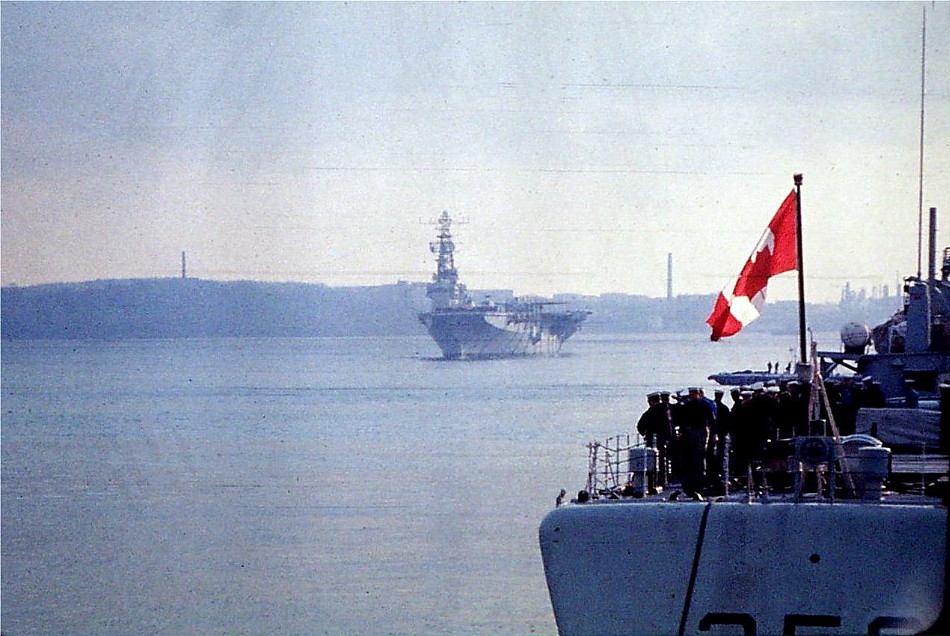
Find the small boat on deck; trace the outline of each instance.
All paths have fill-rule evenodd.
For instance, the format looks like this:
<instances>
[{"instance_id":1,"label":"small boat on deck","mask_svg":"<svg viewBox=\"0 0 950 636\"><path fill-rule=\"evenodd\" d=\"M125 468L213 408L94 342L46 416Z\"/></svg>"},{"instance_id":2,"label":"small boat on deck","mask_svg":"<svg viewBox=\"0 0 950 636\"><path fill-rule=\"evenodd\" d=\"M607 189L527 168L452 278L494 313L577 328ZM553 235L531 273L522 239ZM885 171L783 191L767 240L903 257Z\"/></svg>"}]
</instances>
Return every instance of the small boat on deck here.
<instances>
[{"instance_id":1,"label":"small boat on deck","mask_svg":"<svg viewBox=\"0 0 950 636\"><path fill-rule=\"evenodd\" d=\"M798 378L798 375L793 373L775 373L767 371L755 371L746 369L742 371L726 372L716 373L708 376L708 379L716 382L721 385L728 386L750 386L757 383L777 383L775 384L785 383Z\"/></svg>"}]
</instances>

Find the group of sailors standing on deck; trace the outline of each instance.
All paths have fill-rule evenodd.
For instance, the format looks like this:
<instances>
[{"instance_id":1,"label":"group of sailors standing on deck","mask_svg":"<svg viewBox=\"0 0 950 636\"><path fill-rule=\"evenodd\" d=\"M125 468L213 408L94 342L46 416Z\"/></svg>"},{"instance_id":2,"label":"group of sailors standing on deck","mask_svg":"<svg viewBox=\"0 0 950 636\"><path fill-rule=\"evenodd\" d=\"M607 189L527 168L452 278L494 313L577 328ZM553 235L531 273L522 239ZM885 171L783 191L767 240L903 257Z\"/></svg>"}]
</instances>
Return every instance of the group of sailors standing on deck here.
<instances>
[{"instance_id":1,"label":"group of sailors standing on deck","mask_svg":"<svg viewBox=\"0 0 950 636\"><path fill-rule=\"evenodd\" d=\"M647 395L648 407L638 420L637 429L648 445L657 451L656 485L663 486L674 480L679 482L685 494L695 499L701 499L703 493L721 493L729 482L737 486L746 480L750 469L764 460L768 441L827 432L813 430L808 417L810 386L806 381L790 380L736 388L731 391L732 407L724 404L724 390L715 390L714 399L707 398L702 388L694 387L675 393L663 390ZM825 382L831 413L842 435L854 433L857 410L863 407L879 408L885 406L885 398L880 384L870 378L845 378ZM828 422L828 414L822 405L821 419Z\"/></svg>"}]
</instances>

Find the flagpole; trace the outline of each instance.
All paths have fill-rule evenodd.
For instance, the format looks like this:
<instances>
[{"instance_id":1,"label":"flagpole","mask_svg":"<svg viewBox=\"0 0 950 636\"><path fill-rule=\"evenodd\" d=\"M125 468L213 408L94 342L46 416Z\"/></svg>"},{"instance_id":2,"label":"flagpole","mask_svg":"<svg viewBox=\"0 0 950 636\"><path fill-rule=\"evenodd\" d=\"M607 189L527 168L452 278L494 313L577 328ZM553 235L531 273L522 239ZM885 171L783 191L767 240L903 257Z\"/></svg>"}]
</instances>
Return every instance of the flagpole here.
<instances>
[{"instance_id":1,"label":"flagpole","mask_svg":"<svg viewBox=\"0 0 950 636\"><path fill-rule=\"evenodd\" d=\"M794 181L796 192L796 229L797 251L798 286L799 306L799 333L801 362L804 363L808 362L806 347L805 295L804 288L803 253L801 196L802 174L794 174Z\"/></svg>"}]
</instances>

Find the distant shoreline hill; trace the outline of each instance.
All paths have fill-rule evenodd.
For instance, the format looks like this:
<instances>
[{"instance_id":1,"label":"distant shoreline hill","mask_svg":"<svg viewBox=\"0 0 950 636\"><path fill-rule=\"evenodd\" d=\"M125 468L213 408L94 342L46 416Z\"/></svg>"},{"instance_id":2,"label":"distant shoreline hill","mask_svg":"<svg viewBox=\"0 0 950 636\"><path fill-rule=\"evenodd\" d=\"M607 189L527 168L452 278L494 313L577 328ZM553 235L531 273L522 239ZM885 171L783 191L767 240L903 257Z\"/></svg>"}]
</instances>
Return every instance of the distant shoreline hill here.
<instances>
[{"instance_id":1,"label":"distant shoreline hill","mask_svg":"<svg viewBox=\"0 0 950 636\"><path fill-rule=\"evenodd\" d=\"M402 282L390 285L355 287L331 287L323 284L240 281L226 282L187 278L101 280L88 282L3 287L0 291L0 334L4 340L49 339L118 339L236 337L330 337L426 335L425 329L416 316L426 308L425 283ZM593 312L581 331L585 333L709 333L704 322L713 304L716 294L679 296L668 299L620 294L606 294L598 296L558 295L553 300L572 308L589 309ZM899 308L897 297L869 299L851 296L836 304L808 305L809 326L817 331L837 331L845 322L856 321L873 325L884 321ZM746 330L781 334L797 332L797 304L791 301L768 304L762 317ZM497 303L511 298L509 290L473 293L474 298L490 297Z\"/></svg>"},{"instance_id":2,"label":"distant shoreline hill","mask_svg":"<svg viewBox=\"0 0 950 636\"><path fill-rule=\"evenodd\" d=\"M225 282L188 278L150 279L101 280L89 282L49 284L26 287L3 287L0 293L0 335L5 339L109 339L219 337L320 337L418 334L422 329L400 285L337 288L316 284L241 281Z\"/></svg>"}]
</instances>

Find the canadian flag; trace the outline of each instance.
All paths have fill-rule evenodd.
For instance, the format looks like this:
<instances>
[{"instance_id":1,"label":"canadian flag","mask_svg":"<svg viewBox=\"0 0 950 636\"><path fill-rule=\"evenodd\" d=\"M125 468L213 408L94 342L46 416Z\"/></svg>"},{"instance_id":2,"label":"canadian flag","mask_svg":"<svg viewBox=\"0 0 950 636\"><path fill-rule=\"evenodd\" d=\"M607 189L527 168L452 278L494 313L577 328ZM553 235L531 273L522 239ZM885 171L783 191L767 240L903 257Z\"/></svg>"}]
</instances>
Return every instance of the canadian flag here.
<instances>
[{"instance_id":1,"label":"canadian flag","mask_svg":"<svg viewBox=\"0 0 950 636\"><path fill-rule=\"evenodd\" d=\"M758 317L765 300L768 280L777 274L798 269L797 226L797 198L794 188L781 205L760 239L755 249L736 279L728 284L719 295L711 314L705 322L712 327L711 340L716 341L723 337L732 336Z\"/></svg>"}]
</instances>

